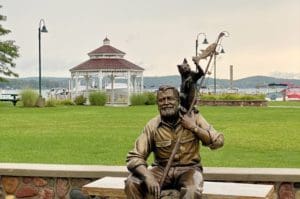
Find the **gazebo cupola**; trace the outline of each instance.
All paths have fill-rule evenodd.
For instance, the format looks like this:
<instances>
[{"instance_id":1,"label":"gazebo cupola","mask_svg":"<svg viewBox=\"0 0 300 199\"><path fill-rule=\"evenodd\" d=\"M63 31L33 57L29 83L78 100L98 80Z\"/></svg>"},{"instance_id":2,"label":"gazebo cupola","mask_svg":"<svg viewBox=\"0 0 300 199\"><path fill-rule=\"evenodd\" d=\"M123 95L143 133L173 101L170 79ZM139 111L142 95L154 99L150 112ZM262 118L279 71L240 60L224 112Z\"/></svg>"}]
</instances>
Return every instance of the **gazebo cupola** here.
<instances>
[{"instance_id":1,"label":"gazebo cupola","mask_svg":"<svg viewBox=\"0 0 300 199\"><path fill-rule=\"evenodd\" d=\"M103 45L110 45L110 40L106 37L103 41Z\"/></svg>"},{"instance_id":2,"label":"gazebo cupola","mask_svg":"<svg viewBox=\"0 0 300 199\"><path fill-rule=\"evenodd\" d=\"M89 53L88 54L90 58L90 59L107 58L111 59L118 58L122 58L127 54L111 46L110 45L110 40L106 37L103 41L103 46L102 46L99 48L94 50Z\"/></svg>"},{"instance_id":3,"label":"gazebo cupola","mask_svg":"<svg viewBox=\"0 0 300 199\"><path fill-rule=\"evenodd\" d=\"M124 59L125 53L110 45L110 40L106 37L103 41L103 45L100 47L88 53L89 58L90 59L70 69L71 75L71 88L73 97L82 94L86 95L90 92L97 90L101 91L105 91L109 99L107 104L130 104L129 98L132 93L143 92L143 73L144 69ZM85 89L80 89L83 83Z\"/></svg>"}]
</instances>

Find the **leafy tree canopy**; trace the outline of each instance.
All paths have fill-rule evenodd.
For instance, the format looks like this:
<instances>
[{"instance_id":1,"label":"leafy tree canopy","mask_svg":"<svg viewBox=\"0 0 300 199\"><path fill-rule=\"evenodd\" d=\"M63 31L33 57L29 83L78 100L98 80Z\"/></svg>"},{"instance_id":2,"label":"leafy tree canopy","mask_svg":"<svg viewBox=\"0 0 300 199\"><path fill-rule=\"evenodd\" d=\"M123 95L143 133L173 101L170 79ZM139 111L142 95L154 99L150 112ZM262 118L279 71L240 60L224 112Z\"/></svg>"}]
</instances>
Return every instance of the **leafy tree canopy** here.
<instances>
[{"instance_id":1,"label":"leafy tree canopy","mask_svg":"<svg viewBox=\"0 0 300 199\"><path fill-rule=\"evenodd\" d=\"M4 16L0 14L0 77L0 82L7 80L3 77L1 77L2 76L11 76L18 77L18 74L12 71L12 67L13 69L15 67L14 58L15 60L18 56L19 58L18 46L14 45L15 41L11 40L6 40L2 39L4 35L6 35L10 33L11 31L7 29L4 28L1 23L4 21L6 21L6 16ZM2 8L1 4L0 7L1 8Z\"/></svg>"}]
</instances>

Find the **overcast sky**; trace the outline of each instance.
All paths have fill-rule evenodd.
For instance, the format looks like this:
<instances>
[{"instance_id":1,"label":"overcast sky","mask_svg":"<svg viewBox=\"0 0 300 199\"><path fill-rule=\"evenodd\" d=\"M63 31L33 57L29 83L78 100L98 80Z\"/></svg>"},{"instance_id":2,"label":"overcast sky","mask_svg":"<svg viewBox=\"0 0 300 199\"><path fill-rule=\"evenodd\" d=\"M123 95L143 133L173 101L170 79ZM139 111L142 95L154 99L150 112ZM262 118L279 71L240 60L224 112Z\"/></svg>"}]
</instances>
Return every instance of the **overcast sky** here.
<instances>
[{"instance_id":1,"label":"overcast sky","mask_svg":"<svg viewBox=\"0 0 300 199\"><path fill-rule=\"evenodd\" d=\"M213 42L221 31L227 30L231 35L221 41L226 53L217 58L217 78L229 78L229 65L234 65L234 79L255 75L282 75L300 78L300 0L208 0L153 0L149 1L137 0L77 0L1 0L1 14L7 16L7 21L1 24L12 31L5 39L13 39L20 48L21 57L16 60L16 71L21 77L38 76L38 29L40 19L44 19L49 32L42 35L42 76L70 77L69 69L89 59L87 53L101 46L106 35L111 41L111 45L126 53L126 59L144 68L146 76L178 75L177 66L186 57L194 69L191 58L195 53L195 42L197 34L201 32L207 33L208 42ZM199 35L199 40L203 41L203 36ZM200 44L199 49L207 46ZM201 65L206 66L205 60Z\"/></svg>"}]
</instances>

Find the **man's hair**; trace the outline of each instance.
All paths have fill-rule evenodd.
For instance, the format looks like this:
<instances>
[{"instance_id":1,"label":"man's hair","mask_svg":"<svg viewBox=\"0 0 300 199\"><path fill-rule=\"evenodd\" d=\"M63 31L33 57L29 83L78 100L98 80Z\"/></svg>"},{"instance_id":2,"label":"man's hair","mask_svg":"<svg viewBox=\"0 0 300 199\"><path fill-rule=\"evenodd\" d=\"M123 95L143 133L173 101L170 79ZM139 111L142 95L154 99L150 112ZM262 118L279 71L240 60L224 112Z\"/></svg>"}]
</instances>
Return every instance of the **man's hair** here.
<instances>
[{"instance_id":1,"label":"man's hair","mask_svg":"<svg viewBox=\"0 0 300 199\"><path fill-rule=\"evenodd\" d=\"M176 98L179 99L179 92L176 87L168 85L164 85L160 86L157 92L157 99L158 97L159 92L165 92L167 90L173 90L173 92Z\"/></svg>"}]
</instances>

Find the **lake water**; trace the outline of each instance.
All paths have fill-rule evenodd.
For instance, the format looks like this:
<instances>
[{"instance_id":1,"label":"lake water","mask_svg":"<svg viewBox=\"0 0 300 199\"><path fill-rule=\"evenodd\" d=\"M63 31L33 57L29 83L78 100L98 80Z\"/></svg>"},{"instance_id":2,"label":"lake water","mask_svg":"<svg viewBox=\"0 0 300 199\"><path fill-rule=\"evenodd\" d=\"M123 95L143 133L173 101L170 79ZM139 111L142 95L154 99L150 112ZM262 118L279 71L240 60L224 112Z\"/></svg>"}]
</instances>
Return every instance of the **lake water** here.
<instances>
[{"instance_id":1,"label":"lake water","mask_svg":"<svg viewBox=\"0 0 300 199\"><path fill-rule=\"evenodd\" d=\"M13 89L9 90L5 90L0 88L0 99L3 98L13 98L6 95L1 95L4 94L21 94L19 93L23 90L14 89L16 90ZM49 90L41 90L42 96L47 99ZM36 91L38 94L39 92L39 90L33 90Z\"/></svg>"}]
</instances>

